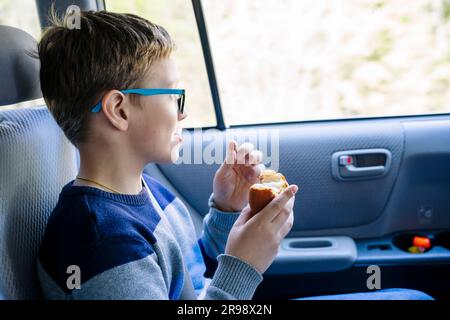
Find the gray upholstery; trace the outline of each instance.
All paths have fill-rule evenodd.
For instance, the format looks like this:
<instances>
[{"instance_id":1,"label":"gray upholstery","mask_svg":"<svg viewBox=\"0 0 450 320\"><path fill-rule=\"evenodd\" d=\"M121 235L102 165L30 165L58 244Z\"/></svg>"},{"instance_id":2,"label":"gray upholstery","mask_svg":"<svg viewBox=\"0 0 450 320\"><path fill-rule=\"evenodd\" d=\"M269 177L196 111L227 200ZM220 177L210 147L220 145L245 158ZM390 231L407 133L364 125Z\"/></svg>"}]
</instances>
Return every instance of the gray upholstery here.
<instances>
[{"instance_id":1,"label":"gray upholstery","mask_svg":"<svg viewBox=\"0 0 450 320\"><path fill-rule=\"evenodd\" d=\"M42 97L39 79L39 60L30 56L37 48L37 42L32 36L21 30L13 27L5 26L0 26L0 72L2 79L2 83L0 87L0 105L7 105L35 99Z\"/></svg>"},{"instance_id":2,"label":"gray upholstery","mask_svg":"<svg viewBox=\"0 0 450 320\"><path fill-rule=\"evenodd\" d=\"M76 150L67 140L48 111L45 107L28 109L6 110L0 111L0 266L0 291L6 299L29 299L39 298L40 292L35 274L36 258L37 250L44 232L47 220L56 203L60 191L64 184L75 177L77 168L77 159Z\"/></svg>"},{"instance_id":3,"label":"gray upholstery","mask_svg":"<svg viewBox=\"0 0 450 320\"><path fill-rule=\"evenodd\" d=\"M55 205L62 186L75 177L77 168L77 152L64 136L46 107L28 109L0 110L0 297L7 299L35 299L40 297L40 290L36 276L36 259L38 247L44 232L48 217ZM30 35L16 28L0 26L0 71L4 80L0 86L0 105L12 104L41 97L39 82L39 62L28 55L28 51L36 49L36 42Z\"/></svg>"}]
</instances>

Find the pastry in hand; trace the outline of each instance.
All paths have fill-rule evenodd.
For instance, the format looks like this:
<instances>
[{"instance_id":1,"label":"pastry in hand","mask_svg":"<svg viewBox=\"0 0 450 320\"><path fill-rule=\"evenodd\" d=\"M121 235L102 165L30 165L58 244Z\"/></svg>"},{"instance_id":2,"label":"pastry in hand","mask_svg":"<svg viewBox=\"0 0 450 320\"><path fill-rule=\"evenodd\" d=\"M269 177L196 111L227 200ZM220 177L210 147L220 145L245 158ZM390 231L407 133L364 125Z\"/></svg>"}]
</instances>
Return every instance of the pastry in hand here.
<instances>
[{"instance_id":1,"label":"pastry in hand","mask_svg":"<svg viewBox=\"0 0 450 320\"><path fill-rule=\"evenodd\" d=\"M273 170L263 170L259 176L260 182L252 185L249 192L249 204L251 209L254 214L260 211L280 193L284 190L289 186L283 174L277 172Z\"/></svg>"}]
</instances>

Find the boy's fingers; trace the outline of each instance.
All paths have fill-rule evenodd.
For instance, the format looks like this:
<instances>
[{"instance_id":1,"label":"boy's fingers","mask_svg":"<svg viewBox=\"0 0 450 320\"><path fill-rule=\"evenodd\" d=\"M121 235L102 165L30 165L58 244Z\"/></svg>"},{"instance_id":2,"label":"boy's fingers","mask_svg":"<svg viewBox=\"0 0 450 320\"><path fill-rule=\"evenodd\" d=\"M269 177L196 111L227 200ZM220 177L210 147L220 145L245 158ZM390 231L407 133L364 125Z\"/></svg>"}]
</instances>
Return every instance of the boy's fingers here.
<instances>
[{"instance_id":1,"label":"boy's fingers","mask_svg":"<svg viewBox=\"0 0 450 320\"><path fill-rule=\"evenodd\" d=\"M259 177L262 171L266 168L264 164L259 164L252 167L253 171L252 170L251 175L248 180L251 184L257 183L260 181Z\"/></svg>"},{"instance_id":2,"label":"boy's fingers","mask_svg":"<svg viewBox=\"0 0 450 320\"><path fill-rule=\"evenodd\" d=\"M272 221L273 225L274 228L277 229L281 228L291 217L293 210L294 202L296 197L292 197L287 203L285 206Z\"/></svg>"},{"instance_id":3,"label":"boy's fingers","mask_svg":"<svg viewBox=\"0 0 450 320\"><path fill-rule=\"evenodd\" d=\"M263 209L257 214L262 218L271 221L276 217L290 199L294 196L298 189L297 185L292 184L281 193L273 200Z\"/></svg>"},{"instance_id":4,"label":"boy's fingers","mask_svg":"<svg viewBox=\"0 0 450 320\"><path fill-rule=\"evenodd\" d=\"M288 233L289 233L292 228L294 220L294 215L292 211L291 213L288 220L282 225L279 231L279 233L280 239L284 239Z\"/></svg>"},{"instance_id":5,"label":"boy's fingers","mask_svg":"<svg viewBox=\"0 0 450 320\"><path fill-rule=\"evenodd\" d=\"M259 164L262 160L263 156L261 151L257 150L252 150L249 155L249 159L248 164L251 165L255 165Z\"/></svg>"},{"instance_id":6,"label":"boy's fingers","mask_svg":"<svg viewBox=\"0 0 450 320\"><path fill-rule=\"evenodd\" d=\"M247 143L243 143L237 150L237 164L245 164L247 155L253 151L254 149L254 148L253 144L246 142Z\"/></svg>"},{"instance_id":7,"label":"boy's fingers","mask_svg":"<svg viewBox=\"0 0 450 320\"><path fill-rule=\"evenodd\" d=\"M252 212L249 206L247 205L241 212L238 218L235 223L237 225L241 225L246 223L252 216Z\"/></svg>"},{"instance_id":8,"label":"boy's fingers","mask_svg":"<svg viewBox=\"0 0 450 320\"><path fill-rule=\"evenodd\" d=\"M228 145L225 163L229 165L233 165L236 161L237 156L236 155L237 149L237 145L236 141L232 140L231 140Z\"/></svg>"}]
</instances>

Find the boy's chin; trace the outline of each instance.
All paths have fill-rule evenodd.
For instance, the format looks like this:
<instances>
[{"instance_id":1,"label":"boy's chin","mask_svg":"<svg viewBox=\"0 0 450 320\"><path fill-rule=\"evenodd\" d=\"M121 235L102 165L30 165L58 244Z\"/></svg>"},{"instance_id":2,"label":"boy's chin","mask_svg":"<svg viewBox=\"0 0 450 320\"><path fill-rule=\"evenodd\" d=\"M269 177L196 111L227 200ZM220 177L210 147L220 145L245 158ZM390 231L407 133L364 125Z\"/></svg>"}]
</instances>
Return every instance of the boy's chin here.
<instances>
[{"instance_id":1,"label":"boy's chin","mask_svg":"<svg viewBox=\"0 0 450 320\"><path fill-rule=\"evenodd\" d=\"M170 156L170 159L167 161L170 163L175 163L179 158L180 157L179 152L180 149L177 145L176 147L172 148Z\"/></svg>"},{"instance_id":2,"label":"boy's chin","mask_svg":"<svg viewBox=\"0 0 450 320\"><path fill-rule=\"evenodd\" d=\"M172 164L176 162L177 162L180 157L180 148L179 146L175 146L170 149L171 150L164 151L160 151L159 153L159 157L152 157L153 159L151 162L159 163L164 164Z\"/></svg>"},{"instance_id":3,"label":"boy's chin","mask_svg":"<svg viewBox=\"0 0 450 320\"><path fill-rule=\"evenodd\" d=\"M171 155L171 157L169 161L167 162L170 163L176 163L179 158L179 154L175 154L177 155Z\"/></svg>"}]
</instances>

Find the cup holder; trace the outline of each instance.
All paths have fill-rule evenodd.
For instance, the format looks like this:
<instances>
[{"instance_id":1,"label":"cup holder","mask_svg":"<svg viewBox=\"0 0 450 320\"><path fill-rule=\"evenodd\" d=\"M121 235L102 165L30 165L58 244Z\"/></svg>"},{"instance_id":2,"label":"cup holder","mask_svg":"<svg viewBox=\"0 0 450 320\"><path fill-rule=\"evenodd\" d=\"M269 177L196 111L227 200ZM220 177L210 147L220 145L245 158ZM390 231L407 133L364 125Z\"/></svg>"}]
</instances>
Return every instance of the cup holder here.
<instances>
[{"instance_id":1,"label":"cup holder","mask_svg":"<svg viewBox=\"0 0 450 320\"><path fill-rule=\"evenodd\" d=\"M440 246L441 246L449 250L450 250L450 232L440 232L442 233L438 233L435 237L434 244Z\"/></svg>"},{"instance_id":2,"label":"cup holder","mask_svg":"<svg viewBox=\"0 0 450 320\"><path fill-rule=\"evenodd\" d=\"M414 252L414 249L410 251L413 246L413 241L414 237L418 236L419 237L428 237L425 235L421 234L407 233L409 234L404 234L394 237L393 242L396 247L406 252L411 253L424 253L428 251L435 245L435 240L434 242L431 238L430 240L431 244L430 248L424 248L422 252ZM450 237L450 232L449 235Z\"/></svg>"}]
</instances>

